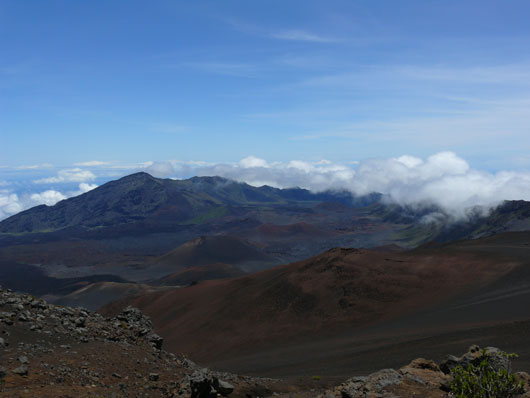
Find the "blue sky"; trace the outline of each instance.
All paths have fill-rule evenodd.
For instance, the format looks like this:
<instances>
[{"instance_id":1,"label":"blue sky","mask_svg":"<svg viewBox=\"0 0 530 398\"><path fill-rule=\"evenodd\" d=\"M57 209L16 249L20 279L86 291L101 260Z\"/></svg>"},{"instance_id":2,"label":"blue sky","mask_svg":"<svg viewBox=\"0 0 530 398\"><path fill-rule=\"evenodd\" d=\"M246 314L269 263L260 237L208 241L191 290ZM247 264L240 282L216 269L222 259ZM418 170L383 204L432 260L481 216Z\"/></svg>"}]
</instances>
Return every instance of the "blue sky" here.
<instances>
[{"instance_id":1,"label":"blue sky","mask_svg":"<svg viewBox=\"0 0 530 398\"><path fill-rule=\"evenodd\" d=\"M341 166L373 158L389 159L409 155L424 159L443 151L452 151L477 169L492 173L506 170L524 172L530 170L530 3L526 1L425 1L192 1L38 1L0 0L0 182L5 187L22 184L29 193L35 181L57 176L60 171L79 168L96 176L85 183L101 182L122 173L147 167L145 162L230 163L252 156L271 162L327 160ZM107 171L90 169L96 162L106 162ZM46 188L59 190L63 185L51 185ZM4 188L17 193L19 188Z\"/></svg>"}]
</instances>

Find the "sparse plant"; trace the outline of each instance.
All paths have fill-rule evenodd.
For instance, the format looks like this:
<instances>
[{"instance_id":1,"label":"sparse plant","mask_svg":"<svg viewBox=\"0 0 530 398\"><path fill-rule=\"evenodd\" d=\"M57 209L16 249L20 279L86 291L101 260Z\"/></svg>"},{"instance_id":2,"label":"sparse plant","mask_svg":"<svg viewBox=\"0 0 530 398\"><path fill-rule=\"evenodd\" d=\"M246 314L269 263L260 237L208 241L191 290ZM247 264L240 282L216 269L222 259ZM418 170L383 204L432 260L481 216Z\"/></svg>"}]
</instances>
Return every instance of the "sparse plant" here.
<instances>
[{"instance_id":1,"label":"sparse plant","mask_svg":"<svg viewBox=\"0 0 530 398\"><path fill-rule=\"evenodd\" d=\"M321 376L315 375L313 377L312 375L312 380L316 381L320 381L321 380Z\"/></svg>"},{"instance_id":2,"label":"sparse plant","mask_svg":"<svg viewBox=\"0 0 530 398\"><path fill-rule=\"evenodd\" d=\"M496 370L491 363L492 356L483 349L478 365L470 364L466 369L462 366L458 366L451 370L453 378L450 385L452 395L456 398L511 398L524 392L524 382L518 381L510 369L501 368ZM517 354L509 354L501 352L495 355L500 355L509 359L517 357Z\"/></svg>"}]
</instances>

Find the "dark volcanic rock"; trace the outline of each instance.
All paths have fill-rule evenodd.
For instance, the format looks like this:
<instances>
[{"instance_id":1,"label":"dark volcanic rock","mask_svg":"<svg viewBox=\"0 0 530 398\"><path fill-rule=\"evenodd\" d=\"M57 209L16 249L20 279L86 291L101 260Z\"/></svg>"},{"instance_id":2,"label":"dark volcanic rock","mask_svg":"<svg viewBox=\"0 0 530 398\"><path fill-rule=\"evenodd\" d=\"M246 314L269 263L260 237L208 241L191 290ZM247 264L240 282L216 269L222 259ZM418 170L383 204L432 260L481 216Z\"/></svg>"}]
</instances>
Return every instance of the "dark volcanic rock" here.
<instances>
[{"instance_id":1,"label":"dark volcanic rock","mask_svg":"<svg viewBox=\"0 0 530 398\"><path fill-rule=\"evenodd\" d=\"M153 347L159 350L163 348L162 347L164 339L157 334L153 333L148 338L149 342L153 345Z\"/></svg>"},{"instance_id":2,"label":"dark volcanic rock","mask_svg":"<svg viewBox=\"0 0 530 398\"><path fill-rule=\"evenodd\" d=\"M225 397L231 394L234 390L234 386L229 383L224 381L213 375L206 369L201 369L195 371L190 377L189 379L191 391L191 398L213 398L218 396L218 394Z\"/></svg>"}]
</instances>

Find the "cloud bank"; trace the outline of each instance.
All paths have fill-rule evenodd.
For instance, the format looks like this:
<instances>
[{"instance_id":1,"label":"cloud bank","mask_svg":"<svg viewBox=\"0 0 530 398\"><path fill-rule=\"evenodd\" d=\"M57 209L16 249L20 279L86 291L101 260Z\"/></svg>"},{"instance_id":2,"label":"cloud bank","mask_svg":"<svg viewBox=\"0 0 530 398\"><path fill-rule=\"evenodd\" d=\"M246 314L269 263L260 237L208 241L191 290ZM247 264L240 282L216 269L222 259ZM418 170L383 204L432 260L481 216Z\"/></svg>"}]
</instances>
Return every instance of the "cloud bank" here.
<instances>
[{"instance_id":1,"label":"cloud bank","mask_svg":"<svg viewBox=\"0 0 530 398\"><path fill-rule=\"evenodd\" d=\"M50 189L28 193L15 192L6 181L0 188L0 220L32 206L40 204L52 205L63 199L86 192L98 186L89 182L97 178L101 179L108 172L106 179L112 179L141 170L162 178L188 178L192 176L220 176L255 186L267 185L280 188L299 187L318 192L329 190L346 190L360 196L376 192L383 194L386 200L404 206L415 206L422 207L436 205L446 214L456 219L466 217L470 210L480 206L486 211L506 200L530 200L530 172L520 171L500 171L494 173L473 169L467 161L452 152L440 152L424 159L407 155L385 159L375 159L339 164L324 160L313 162L301 160L282 162L271 162L251 155L235 163L215 164L199 161L174 161L146 162L120 167L112 165L106 169L95 163L92 171L76 168L59 170L55 176L33 180L35 188L41 184L74 182L79 185L76 191L67 191Z\"/></svg>"},{"instance_id":2,"label":"cloud bank","mask_svg":"<svg viewBox=\"0 0 530 398\"><path fill-rule=\"evenodd\" d=\"M84 170L79 168L74 168L68 169L59 170L56 176L52 177L44 178L33 181L36 183L48 184L57 183L84 182L93 180L96 178L95 174L88 170Z\"/></svg>"},{"instance_id":3,"label":"cloud bank","mask_svg":"<svg viewBox=\"0 0 530 398\"><path fill-rule=\"evenodd\" d=\"M447 213L457 218L464 217L471 207L482 206L487 209L494 207L505 200L530 200L530 172L518 172L504 171L493 173L472 169L466 161L452 152L441 152L424 159L408 156L386 159L372 159L360 162L357 166L335 164L325 160L318 162L296 161L269 163L265 160L251 156L246 158L235 164L221 164L195 168L196 175L217 175L258 186L265 185L284 188L296 186L314 191L335 190L347 190L357 195L364 195L374 192L383 193L388 200L401 205L437 205Z\"/></svg>"}]
</instances>

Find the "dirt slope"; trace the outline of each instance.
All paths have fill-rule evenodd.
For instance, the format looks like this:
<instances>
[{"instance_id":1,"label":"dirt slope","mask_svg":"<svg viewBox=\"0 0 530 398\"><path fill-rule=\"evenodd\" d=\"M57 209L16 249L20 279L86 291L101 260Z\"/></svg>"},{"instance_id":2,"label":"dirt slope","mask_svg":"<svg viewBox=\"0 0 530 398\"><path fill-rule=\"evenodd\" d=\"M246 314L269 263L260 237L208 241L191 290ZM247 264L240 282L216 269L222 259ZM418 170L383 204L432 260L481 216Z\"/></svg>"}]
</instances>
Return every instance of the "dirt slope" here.
<instances>
[{"instance_id":1,"label":"dirt slope","mask_svg":"<svg viewBox=\"0 0 530 398\"><path fill-rule=\"evenodd\" d=\"M403 341L484 324L525 318L529 315L525 308L530 302L530 295L521 294L516 297L524 303L507 312L502 302L522 288L512 280L523 282L528 269L527 262L530 257L530 233L519 233L450 245L427 247L407 252L391 252L349 249L332 249L313 258L237 279L205 282L192 287L141 296L127 302L139 307L151 316L158 331L166 338L168 348L174 352L184 352L202 362L236 370L244 369L269 374L273 365L286 371L316 368L313 362L327 360L329 368L345 359L341 354L362 341L373 349L367 342L379 336L383 340L394 334ZM480 298L490 293L488 306L484 307ZM105 310L111 312L125 303L118 303ZM486 308L495 308L495 313L488 312Z\"/></svg>"}]
</instances>

